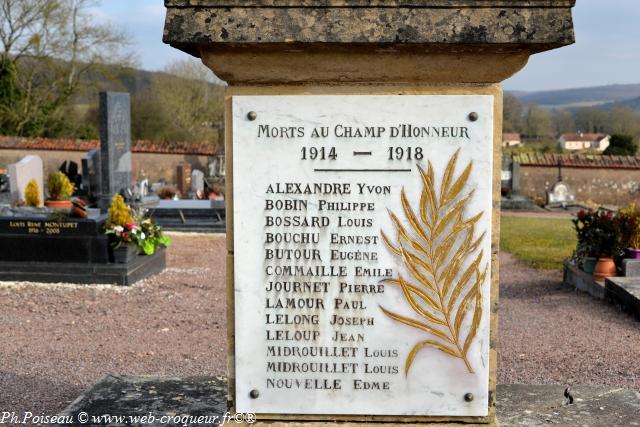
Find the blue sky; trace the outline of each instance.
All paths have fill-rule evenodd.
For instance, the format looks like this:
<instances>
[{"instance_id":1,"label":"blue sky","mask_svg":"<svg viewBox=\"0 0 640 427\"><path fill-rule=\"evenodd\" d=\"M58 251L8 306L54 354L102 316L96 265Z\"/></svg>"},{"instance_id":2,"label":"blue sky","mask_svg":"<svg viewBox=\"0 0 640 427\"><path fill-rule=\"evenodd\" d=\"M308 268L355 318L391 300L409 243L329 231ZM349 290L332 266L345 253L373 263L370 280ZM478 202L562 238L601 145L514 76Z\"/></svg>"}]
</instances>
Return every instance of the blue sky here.
<instances>
[{"instance_id":1,"label":"blue sky","mask_svg":"<svg viewBox=\"0 0 640 427\"><path fill-rule=\"evenodd\" d=\"M532 56L527 66L515 76L504 83L505 89L530 91L592 86L622 83L640 83L640 0L578 0L574 12L574 21L577 41L576 45ZM189 56L162 43L162 34L165 10L162 0L104 0L93 11L96 20L109 23L126 31L131 36L139 67L149 70L159 70L172 61Z\"/></svg>"}]
</instances>

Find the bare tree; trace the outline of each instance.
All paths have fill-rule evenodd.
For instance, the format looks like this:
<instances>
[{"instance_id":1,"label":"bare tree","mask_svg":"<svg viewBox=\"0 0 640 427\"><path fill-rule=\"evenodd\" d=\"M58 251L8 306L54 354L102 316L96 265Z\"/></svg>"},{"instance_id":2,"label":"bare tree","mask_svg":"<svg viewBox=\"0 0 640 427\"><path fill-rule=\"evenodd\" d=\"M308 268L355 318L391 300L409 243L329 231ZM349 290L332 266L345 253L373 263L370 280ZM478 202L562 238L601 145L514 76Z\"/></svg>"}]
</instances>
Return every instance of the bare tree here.
<instances>
[{"instance_id":1,"label":"bare tree","mask_svg":"<svg viewBox=\"0 0 640 427\"><path fill-rule=\"evenodd\" d=\"M133 131L136 137L162 140L168 142L221 143L219 136L223 109L223 90L222 83L211 71L196 60L185 59L173 62L164 69L164 73L155 76L148 91L134 99L132 115L134 119Z\"/></svg>"},{"instance_id":2,"label":"bare tree","mask_svg":"<svg viewBox=\"0 0 640 427\"><path fill-rule=\"evenodd\" d=\"M18 96L14 97L8 102L0 102L0 125L4 125L2 130L20 135L39 135L47 132L47 122L59 112L61 108L76 91L87 73L99 64L129 64L131 57L125 49L127 42L126 35L108 25L95 23L90 14L90 8L97 3L92 0L0 0L0 85L15 84ZM14 74L13 81L3 81L2 76Z\"/></svg>"}]
</instances>

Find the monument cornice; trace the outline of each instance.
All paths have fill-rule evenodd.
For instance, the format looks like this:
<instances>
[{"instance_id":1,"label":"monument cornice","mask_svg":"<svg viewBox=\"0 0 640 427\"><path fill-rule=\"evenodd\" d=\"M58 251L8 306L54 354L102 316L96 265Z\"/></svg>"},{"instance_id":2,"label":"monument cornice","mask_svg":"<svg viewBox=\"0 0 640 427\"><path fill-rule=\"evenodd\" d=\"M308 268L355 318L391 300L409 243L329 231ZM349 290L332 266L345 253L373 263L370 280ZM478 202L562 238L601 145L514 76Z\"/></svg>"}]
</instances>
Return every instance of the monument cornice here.
<instances>
[{"instance_id":1,"label":"monument cornice","mask_svg":"<svg viewBox=\"0 0 640 427\"><path fill-rule=\"evenodd\" d=\"M392 1L332 0L321 1L299 0L166 0L167 12L164 33L164 42L202 59L221 78L232 84L298 84L348 81L347 83L429 81L436 84L454 81L469 83L497 83L509 77L525 65L529 55L575 43L571 10L575 0L552 1L546 0L475 1L467 0L400 0Z\"/></svg>"},{"instance_id":2,"label":"monument cornice","mask_svg":"<svg viewBox=\"0 0 640 427\"><path fill-rule=\"evenodd\" d=\"M241 43L261 45L274 43L295 44L312 44L335 43L339 44L424 45L472 45L499 46L518 45L532 52L537 52L570 44L575 42L571 14L571 2L559 2L551 8L549 2L515 2L510 7L478 5L469 6L467 1L464 8L425 6L390 6L346 7L299 5L260 6L256 4L238 6L231 2L225 7L207 1L189 6L168 5L163 41L197 56L197 45Z\"/></svg>"},{"instance_id":3,"label":"monument cornice","mask_svg":"<svg viewBox=\"0 0 640 427\"><path fill-rule=\"evenodd\" d=\"M387 7L391 8L404 7L421 8L449 8L472 7L476 8L513 7L525 8L530 7L573 7L576 0L165 0L165 7L213 7L217 8L238 7L304 7L308 8L323 7Z\"/></svg>"}]
</instances>

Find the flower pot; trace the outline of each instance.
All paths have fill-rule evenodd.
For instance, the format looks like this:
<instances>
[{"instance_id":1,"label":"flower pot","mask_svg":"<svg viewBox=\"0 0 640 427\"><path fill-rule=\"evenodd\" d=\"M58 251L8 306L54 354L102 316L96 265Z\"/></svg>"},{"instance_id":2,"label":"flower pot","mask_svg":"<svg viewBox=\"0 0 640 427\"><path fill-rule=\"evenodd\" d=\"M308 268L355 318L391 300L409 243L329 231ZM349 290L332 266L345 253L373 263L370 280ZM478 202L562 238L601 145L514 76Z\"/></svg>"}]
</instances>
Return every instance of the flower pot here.
<instances>
[{"instance_id":1,"label":"flower pot","mask_svg":"<svg viewBox=\"0 0 640 427\"><path fill-rule=\"evenodd\" d=\"M137 256L138 251L136 246L132 244L124 244L119 247L113 250L114 258L115 263L127 263Z\"/></svg>"},{"instance_id":2,"label":"flower pot","mask_svg":"<svg viewBox=\"0 0 640 427\"><path fill-rule=\"evenodd\" d=\"M625 251L625 257L631 259L640 260L640 249L638 248L626 248Z\"/></svg>"},{"instance_id":3,"label":"flower pot","mask_svg":"<svg viewBox=\"0 0 640 427\"><path fill-rule=\"evenodd\" d=\"M585 273L592 274L594 271L597 262L597 258L595 257L585 257L582 262L582 269Z\"/></svg>"},{"instance_id":4,"label":"flower pot","mask_svg":"<svg viewBox=\"0 0 640 427\"><path fill-rule=\"evenodd\" d=\"M45 200L44 205L50 208L57 209L71 209L72 205L72 204L71 200Z\"/></svg>"},{"instance_id":5,"label":"flower pot","mask_svg":"<svg viewBox=\"0 0 640 427\"><path fill-rule=\"evenodd\" d=\"M614 262L612 258L608 258L602 257L604 258L599 258L593 273L593 277L598 281L603 281L607 277L611 277L616 276L617 270Z\"/></svg>"}]
</instances>

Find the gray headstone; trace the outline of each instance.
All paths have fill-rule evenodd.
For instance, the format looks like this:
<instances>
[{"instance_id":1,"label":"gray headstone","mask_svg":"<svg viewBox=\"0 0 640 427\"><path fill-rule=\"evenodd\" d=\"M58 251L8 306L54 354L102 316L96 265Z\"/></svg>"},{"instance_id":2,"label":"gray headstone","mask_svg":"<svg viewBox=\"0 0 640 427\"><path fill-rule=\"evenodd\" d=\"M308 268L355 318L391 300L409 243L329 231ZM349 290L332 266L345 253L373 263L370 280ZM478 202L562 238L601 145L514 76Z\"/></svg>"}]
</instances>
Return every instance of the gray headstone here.
<instances>
[{"instance_id":1,"label":"gray headstone","mask_svg":"<svg viewBox=\"0 0 640 427\"><path fill-rule=\"evenodd\" d=\"M115 194L130 189L132 168L130 98L129 93L105 92L100 92L100 133L101 145L100 149L101 187L100 206L103 210L108 206L111 198Z\"/></svg>"},{"instance_id":2,"label":"gray headstone","mask_svg":"<svg viewBox=\"0 0 640 427\"><path fill-rule=\"evenodd\" d=\"M14 204L24 200L24 192L26 187L30 180L35 179L38 185L40 195L41 207L44 200L43 187L43 163L41 158L36 155L28 155L16 163L10 164L8 168L8 172L10 176L10 185L11 203Z\"/></svg>"},{"instance_id":3,"label":"gray headstone","mask_svg":"<svg viewBox=\"0 0 640 427\"><path fill-rule=\"evenodd\" d=\"M208 164L208 175L211 177L215 177L217 173L218 167L216 160L214 159L213 161Z\"/></svg>"},{"instance_id":4,"label":"gray headstone","mask_svg":"<svg viewBox=\"0 0 640 427\"><path fill-rule=\"evenodd\" d=\"M191 191L195 193L195 192L200 191L204 191L204 174L202 171L198 170L193 170L191 174Z\"/></svg>"},{"instance_id":5,"label":"gray headstone","mask_svg":"<svg viewBox=\"0 0 640 427\"><path fill-rule=\"evenodd\" d=\"M501 171L501 191L505 194L511 192L512 186L511 188L512 182L511 184L512 178L512 172L511 168L512 166L512 162L511 158L507 156L503 156L502 160Z\"/></svg>"},{"instance_id":6,"label":"gray headstone","mask_svg":"<svg viewBox=\"0 0 640 427\"><path fill-rule=\"evenodd\" d=\"M145 197L148 196L149 192L149 183L148 179L144 178L140 183L140 191L141 197Z\"/></svg>"},{"instance_id":7,"label":"gray headstone","mask_svg":"<svg viewBox=\"0 0 640 427\"><path fill-rule=\"evenodd\" d=\"M511 169L512 173L511 180L511 189L513 193L519 193L521 188L520 187L520 163L518 162L513 162L512 165Z\"/></svg>"}]
</instances>

